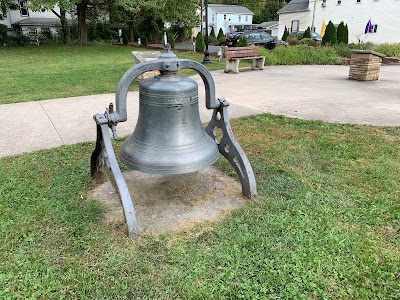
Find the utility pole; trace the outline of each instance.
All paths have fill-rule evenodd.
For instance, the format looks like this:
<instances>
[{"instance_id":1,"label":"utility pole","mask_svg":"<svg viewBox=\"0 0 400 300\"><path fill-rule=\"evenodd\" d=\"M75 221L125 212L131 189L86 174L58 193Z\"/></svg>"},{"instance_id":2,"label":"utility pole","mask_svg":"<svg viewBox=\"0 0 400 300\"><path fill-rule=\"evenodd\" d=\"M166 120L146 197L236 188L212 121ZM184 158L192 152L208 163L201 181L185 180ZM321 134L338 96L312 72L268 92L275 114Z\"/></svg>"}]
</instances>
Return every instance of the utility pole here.
<instances>
[{"instance_id":1,"label":"utility pole","mask_svg":"<svg viewBox=\"0 0 400 300\"><path fill-rule=\"evenodd\" d=\"M316 4L318 1L319 0L314 0L314 5L313 12L312 23L310 32L311 36L312 39L312 33L316 32L314 30L315 14L316 8Z\"/></svg>"}]
</instances>

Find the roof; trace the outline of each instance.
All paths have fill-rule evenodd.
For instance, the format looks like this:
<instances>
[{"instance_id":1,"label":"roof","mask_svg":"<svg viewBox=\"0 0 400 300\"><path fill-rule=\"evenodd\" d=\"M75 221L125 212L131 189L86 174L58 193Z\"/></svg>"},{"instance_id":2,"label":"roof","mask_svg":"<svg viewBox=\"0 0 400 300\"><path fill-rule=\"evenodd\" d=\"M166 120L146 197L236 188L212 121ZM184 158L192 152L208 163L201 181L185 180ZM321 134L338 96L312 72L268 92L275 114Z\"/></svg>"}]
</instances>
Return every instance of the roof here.
<instances>
[{"instance_id":1,"label":"roof","mask_svg":"<svg viewBox=\"0 0 400 300\"><path fill-rule=\"evenodd\" d=\"M278 12L277 10L277 14L288 13L303 11L307 11L309 8L309 0L292 0L281 9Z\"/></svg>"},{"instance_id":2,"label":"roof","mask_svg":"<svg viewBox=\"0 0 400 300\"><path fill-rule=\"evenodd\" d=\"M225 13L244 14L249 14L254 15L254 13L252 11L245 7L236 5L232 5L214 4L208 4L208 7L214 10L215 12L220 13Z\"/></svg>"},{"instance_id":3,"label":"roof","mask_svg":"<svg viewBox=\"0 0 400 300\"><path fill-rule=\"evenodd\" d=\"M275 26L279 24L279 21L271 21L269 22L264 22L258 25L260 27L265 28L269 28Z\"/></svg>"},{"instance_id":4,"label":"roof","mask_svg":"<svg viewBox=\"0 0 400 300\"><path fill-rule=\"evenodd\" d=\"M28 26L60 26L61 24L59 19L57 18L34 18L30 17L14 23L13 24L13 25Z\"/></svg>"}]
</instances>

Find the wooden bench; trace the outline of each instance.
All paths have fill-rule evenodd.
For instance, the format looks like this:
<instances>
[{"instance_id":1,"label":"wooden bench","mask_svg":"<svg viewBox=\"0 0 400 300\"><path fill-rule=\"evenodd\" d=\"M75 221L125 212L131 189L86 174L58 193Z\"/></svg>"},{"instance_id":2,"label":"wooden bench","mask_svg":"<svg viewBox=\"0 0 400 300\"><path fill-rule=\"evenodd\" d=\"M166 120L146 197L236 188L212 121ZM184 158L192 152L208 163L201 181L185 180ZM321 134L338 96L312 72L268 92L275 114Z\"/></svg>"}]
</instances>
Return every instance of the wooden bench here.
<instances>
[{"instance_id":1,"label":"wooden bench","mask_svg":"<svg viewBox=\"0 0 400 300\"><path fill-rule=\"evenodd\" d=\"M232 71L234 73L239 73L239 64L240 60L252 60L252 64L251 68L253 69L257 68L261 70L265 69L264 68L265 58L266 57L258 55L258 50L256 46L251 46L247 47L225 47L225 56L226 60L225 73Z\"/></svg>"}]
</instances>

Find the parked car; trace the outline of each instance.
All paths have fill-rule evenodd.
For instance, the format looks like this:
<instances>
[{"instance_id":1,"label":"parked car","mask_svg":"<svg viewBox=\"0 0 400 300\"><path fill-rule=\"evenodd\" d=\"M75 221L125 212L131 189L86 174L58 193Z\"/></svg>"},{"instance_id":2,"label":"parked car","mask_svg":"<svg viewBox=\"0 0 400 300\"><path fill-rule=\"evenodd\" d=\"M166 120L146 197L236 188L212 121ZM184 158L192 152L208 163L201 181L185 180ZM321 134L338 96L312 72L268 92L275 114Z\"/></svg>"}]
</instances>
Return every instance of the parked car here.
<instances>
[{"instance_id":1,"label":"parked car","mask_svg":"<svg viewBox=\"0 0 400 300\"><path fill-rule=\"evenodd\" d=\"M317 42L322 41L322 38L318 33L314 32L311 35L312 39ZM292 32L291 35L293 37L297 37L299 40L303 38L304 32Z\"/></svg>"},{"instance_id":2,"label":"parked car","mask_svg":"<svg viewBox=\"0 0 400 300\"><path fill-rule=\"evenodd\" d=\"M246 36L249 45L259 45L271 50L275 48L277 44L278 45L287 45L287 43L283 41L279 40L277 40L272 36L268 33L261 31L247 31L243 32L236 32L228 35L226 39L226 45L228 46L235 47L237 44L241 36Z\"/></svg>"}]
</instances>

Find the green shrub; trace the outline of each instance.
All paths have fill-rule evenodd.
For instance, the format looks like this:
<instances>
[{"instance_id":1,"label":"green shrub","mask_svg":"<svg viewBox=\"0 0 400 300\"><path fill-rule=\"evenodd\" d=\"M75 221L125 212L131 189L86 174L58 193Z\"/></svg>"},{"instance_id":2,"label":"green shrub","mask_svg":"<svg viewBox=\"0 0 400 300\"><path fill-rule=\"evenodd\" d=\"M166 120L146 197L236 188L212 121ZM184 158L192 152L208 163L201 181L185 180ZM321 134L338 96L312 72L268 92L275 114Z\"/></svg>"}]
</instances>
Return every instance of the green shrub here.
<instances>
[{"instance_id":1,"label":"green shrub","mask_svg":"<svg viewBox=\"0 0 400 300\"><path fill-rule=\"evenodd\" d=\"M344 44L348 44L348 33L345 26L343 20L339 25L337 29L337 43L339 44L343 43Z\"/></svg>"},{"instance_id":2,"label":"green shrub","mask_svg":"<svg viewBox=\"0 0 400 300\"><path fill-rule=\"evenodd\" d=\"M400 59L400 43L393 44L389 44L385 43L387 44L382 44L375 47L374 48L373 50L383 54L390 57L399 57Z\"/></svg>"},{"instance_id":3,"label":"green shrub","mask_svg":"<svg viewBox=\"0 0 400 300\"><path fill-rule=\"evenodd\" d=\"M287 43L291 46L293 46L298 45L299 41L297 38L298 37L290 37L287 39Z\"/></svg>"},{"instance_id":4,"label":"green shrub","mask_svg":"<svg viewBox=\"0 0 400 300\"><path fill-rule=\"evenodd\" d=\"M20 34L21 35L13 36L8 36L6 41L5 45L9 47L14 47L25 46L30 44L30 38L27 36Z\"/></svg>"},{"instance_id":5,"label":"green shrub","mask_svg":"<svg viewBox=\"0 0 400 300\"><path fill-rule=\"evenodd\" d=\"M222 30L222 29L221 27L218 33L217 38L219 41L223 38L225 38L225 36Z\"/></svg>"},{"instance_id":6,"label":"green shrub","mask_svg":"<svg viewBox=\"0 0 400 300\"><path fill-rule=\"evenodd\" d=\"M7 33L7 29L8 30L6 25L0 24L0 47L3 46L12 47L25 46L30 44L30 40L29 37L23 35L11 36L10 37Z\"/></svg>"},{"instance_id":7,"label":"green shrub","mask_svg":"<svg viewBox=\"0 0 400 300\"><path fill-rule=\"evenodd\" d=\"M336 29L332 22L330 20L325 30L325 33L322 39L322 45L327 45L325 44L333 45L337 43L337 36Z\"/></svg>"},{"instance_id":8,"label":"green shrub","mask_svg":"<svg viewBox=\"0 0 400 300\"><path fill-rule=\"evenodd\" d=\"M7 31L8 30L6 25L0 24L0 46L5 46L8 38Z\"/></svg>"},{"instance_id":9,"label":"green shrub","mask_svg":"<svg viewBox=\"0 0 400 300\"><path fill-rule=\"evenodd\" d=\"M311 39L311 32L310 27L307 27L307 28L302 37L302 39Z\"/></svg>"},{"instance_id":10,"label":"green shrub","mask_svg":"<svg viewBox=\"0 0 400 300\"><path fill-rule=\"evenodd\" d=\"M214 30L214 27L212 27L209 37L209 38L212 37L216 39L217 39L217 37Z\"/></svg>"},{"instance_id":11,"label":"green shrub","mask_svg":"<svg viewBox=\"0 0 400 300\"><path fill-rule=\"evenodd\" d=\"M374 50L372 49L376 46L371 42L363 42L359 43L359 48L362 50Z\"/></svg>"},{"instance_id":12,"label":"green shrub","mask_svg":"<svg viewBox=\"0 0 400 300\"><path fill-rule=\"evenodd\" d=\"M219 39L218 40L218 45L225 45L226 40L225 36Z\"/></svg>"},{"instance_id":13,"label":"green shrub","mask_svg":"<svg viewBox=\"0 0 400 300\"><path fill-rule=\"evenodd\" d=\"M332 46L333 48L340 57L345 57L350 58L351 56L351 48L346 44L343 43L335 45Z\"/></svg>"},{"instance_id":14,"label":"green shrub","mask_svg":"<svg viewBox=\"0 0 400 300\"><path fill-rule=\"evenodd\" d=\"M173 31L169 30L168 32L167 30L167 40L171 47L171 49L174 49L175 47L175 41Z\"/></svg>"},{"instance_id":15,"label":"green shrub","mask_svg":"<svg viewBox=\"0 0 400 300\"><path fill-rule=\"evenodd\" d=\"M316 41L311 39L312 38L304 38L299 41L300 46L301 45L306 45L314 47L319 47L320 45L320 43Z\"/></svg>"},{"instance_id":16,"label":"green shrub","mask_svg":"<svg viewBox=\"0 0 400 300\"><path fill-rule=\"evenodd\" d=\"M248 41L246 36L244 35L242 35L239 39L237 45L237 47L244 47L248 46Z\"/></svg>"},{"instance_id":17,"label":"green shrub","mask_svg":"<svg viewBox=\"0 0 400 300\"><path fill-rule=\"evenodd\" d=\"M290 36L289 31L287 30L285 30L283 35L282 38L283 41L287 41Z\"/></svg>"},{"instance_id":18,"label":"green shrub","mask_svg":"<svg viewBox=\"0 0 400 300\"><path fill-rule=\"evenodd\" d=\"M209 44L214 45L219 45L219 42L218 40L215 36L211 36L210 34L209 39Z\"/></svg>"},{"instance_id":19,"label":"green shrub","mask_svg":"<svg viewBox=\"0 0 400 300\"><path fill-rule=\"evenodd\" d=\"M196 37L196 39L195 48L196 52L204 52L205 50L205 45L203 36L201 32L199 32Z\"/></svg>"},{"instance_id":20,"label":"green shrub","mask_svg":"<svg viewBox=\"0 0 400 300\"><path fill-rule=\"evenodd\" d=\"M335 51L332 47L324 47L316 48L306 45L296 45L298 46L286 47L277 47L272 51L268 51L265 56L266 57L265 64L268 65L287 65L304 64L308 65L312 64L319 65L325 65L340 64L340 60Z\"/></svg>"},{"instance_id":21,"label":"green shrub","mask_svg":"<svg viewBox=\"0 0 400 300\"><path fill-rule=\"evenodd\" d=\"M142 46L146 47L148 44L148 40L147 36L142 36L140 37Z\"/></svg>"},{"instance_id":22,"label":"green shrub","mask_svg":"<svg viewBox=\"0 0 400 300\"><path fill-rule=\"evenodd\" d=\"M177 42L188 40L186 39L190 38L191 32L191 28L190 28L186 26L182 26L184 27L179 27L176 32L175 39L175 41L179 41Z\"/></svg>"}]
</instances>

